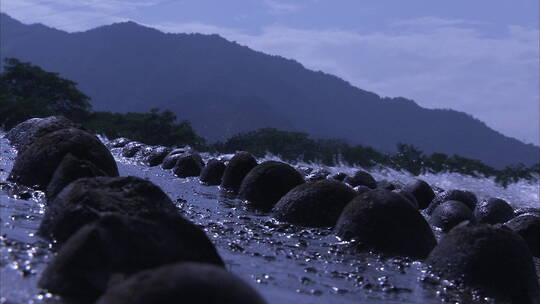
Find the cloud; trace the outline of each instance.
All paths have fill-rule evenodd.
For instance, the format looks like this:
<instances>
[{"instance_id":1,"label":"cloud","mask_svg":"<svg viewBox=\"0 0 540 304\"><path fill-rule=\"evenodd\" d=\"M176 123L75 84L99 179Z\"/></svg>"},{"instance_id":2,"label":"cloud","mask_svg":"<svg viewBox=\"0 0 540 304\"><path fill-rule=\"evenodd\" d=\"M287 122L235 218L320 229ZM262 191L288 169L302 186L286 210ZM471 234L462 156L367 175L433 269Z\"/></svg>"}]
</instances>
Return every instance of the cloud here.
<instances>
[{"instance_id":1,"label":"cloud","mask_svg":"<svg viewBox=\"0 0 540 304\"><path fill-rule=\"evenodd\" d=\"M283 1L273 0L263 0L263 4L271 10L269 11L273 14L284 14L291 13L299 11L302 7L301 5Z\"/></svg>"}]
</instances>

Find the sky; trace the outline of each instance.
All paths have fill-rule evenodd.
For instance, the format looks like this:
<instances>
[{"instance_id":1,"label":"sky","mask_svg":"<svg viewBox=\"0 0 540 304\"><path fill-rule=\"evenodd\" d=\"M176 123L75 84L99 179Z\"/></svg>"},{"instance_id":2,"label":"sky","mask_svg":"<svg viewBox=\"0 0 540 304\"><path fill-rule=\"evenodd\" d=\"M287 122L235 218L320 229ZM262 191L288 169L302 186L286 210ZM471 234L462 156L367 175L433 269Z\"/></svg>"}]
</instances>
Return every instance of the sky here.
<instances>
[{"instance_id":1,"label":"sky","mask_svg":"<svg viewBox=\"0 0 540 304\"><path fill-rule=\"evenodd\" d=\"M427 108L448 108L469 113L497 131L528 143L540 144L540 62L539 21L540 9L538 0L454 0L450 1L414 0L167 0L0 0L0 10L25 23L40 23L70 32L87 30L99 26L128 20L169 32L193 32L220 35L256 50L297 60L308 68L334 74L360 88L388 97L406 97Z\"/></svg>"}]
</instances>

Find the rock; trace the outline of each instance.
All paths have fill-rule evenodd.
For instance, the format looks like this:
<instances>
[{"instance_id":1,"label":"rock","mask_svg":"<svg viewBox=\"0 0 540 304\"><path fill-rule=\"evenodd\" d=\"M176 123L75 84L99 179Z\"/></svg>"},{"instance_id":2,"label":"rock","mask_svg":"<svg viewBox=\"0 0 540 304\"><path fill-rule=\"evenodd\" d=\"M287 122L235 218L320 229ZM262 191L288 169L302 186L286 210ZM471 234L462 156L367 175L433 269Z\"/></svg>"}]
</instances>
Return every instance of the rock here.
<instances>
[{"instance_id":1,"label":"rock","mask_svg":"<svg viewBox=\"0 0 540 304\"><path fill-rule=\"evenodd\" d=\"M173 150L163 159L162 166L163 169L173 169L176 164L177 159L186 153L192 151L188 148L177 148Z\"/></svg>"},{"instance_id":2,"label":"rock","mask_svg":"<svg viewBox=\"0 0 540 304\"><path fill-rule=\"evenodd\" d=\"M107 173L98 168L91 162L79 159L70 153L68 153L62 160L55 171L47 187L46 191L47 199L50 200L55 197L65 187L72 182L78 179L88 177L107 176Z\"/></svg>"},{"instance_id":3,"label":"rock","mask_svg":"<svg viewBox=\"0 0 540 304\"><path fill-rule=\"evenodd\" d=\"M111 148L122 148L130 142L131 142L131 140L127 138L123 137L121 137L113 140L108 143L107 146Z\"/></svg>"},{"instance_id":4,"label":"rock","mask_svg":"<svg viewBox=\"0 0 540 304\"><path fill-rule=\"evenodd\" d=\"M383 180L376 182L377 186L376 188L381 189L389 190L391 191L397 189L396 185L386 180Z\"/></svg>"},{"instance_id":5,"label":"rock","mask_svg":"<svg viewBox=\"0 0 540 304\"><path fill-rule=\"evenodd\" d=\"M416 197L410 192L402 189L400 190L394 190L394 192L403 196L414 208L418 210L419 209L419 205L416 199Z\"/></svg>"},{"instance_id":6,"label":"rock","mask_svg":"<svg viewBox=\"0 0 540 304\"><path fill-rule=\"evenodd\" d=\"M352 188L336 180L323 180L300 185L290 191L278 201L273 210L274 215L278 220L309 227L317 227L334 226L344 208L357 194Z\"/></svg>"},{"instance_id":7,"label":"rock","mask_svg":"<svg viewBox=\"0 0 540 304\"><path fill-rule=\"evenodd\" d=\"M436 244L434 235L429 225L421 214L402 196L387 190L377 189L362 194L351 201L344 209L338 221L334 230L339 237L346 240L355 239L365 246L386 254L405 256L422 259L426 257Z\"/></svg>"},{"instance_id":8,"label":"rock","mask_svg":"<svg viewBox=\"0 0 540 304\"><path fill-rule=\"evenodd\" d=\"M377 183L373 177L368 173L365 171L359 170L358 169L353 176L349 176L345 178L344 182L354 187L361 185L366 186L372 189L378 188L377 187Z\"/></svg>"},{"instance_id":9,"label":"rock","mask_svg":"<svg viewBox=\"0 0 540 304\"><path fill-rule=\"evenodd\" d=\"M172 151L172 149L167 147L161 146L157 146L159 147L152 147L152 149L150 153L146 156L144 160L145 164L146 164L151 167L157 166L161 164L166 156Z\"/></svg>"},{"instance_id":10,"label":"rock","mask_svg":"<svg viewBox=\"0 0 540 304\"><path fill-rule=\"evenodd\" d=\"M154 220L159 220L164 213L178 213L177 208L167 195L158 187L149 181L136 177L97 177L79 179L65 187L53 200L49 201L45 214L38 231L40 235L46 238L55 238L60 245L81 227L97 219L102 212L112 212Z\"/></svg>"},{"instance_id":11,"label":"rock","mask_svg":"<svg viewBox=\"0 0 540 304\"><path fill-rule=\"evenodd\" d=\"M39 189L44 189L49 183L53 174L64 157L69 153L81 160L86 160L92 163L109 176L118 176L118 169L115 160L109 151L101 142L98 138L82 130L73 128L66 128L53 132L49 133L33 142L23 153L18 154L9 178L12 181L28 186L35 186Z\"/></svg>"},{"instance_id":12,"label":"rock","mask_svg":"<svg viewBox=\"0 0 540 304\"><path fill-rule=\"evenodd\" d=\"M244 178L257 164L256 160L250 153L246 152L237 152L227 165L224 172L222 179L221 187L225 190L230 192L237 193Z\"/></svg>"},{"instance_id":13,"label":"rock","mask_svg":"<svg viewBox=\"0 0 540 304\"><path fill-rule=\"evenodd\" d=\"M504 224L507 227L520 235L526 242L531 252L535 257L540 258L540 217L530 214L525 214L514 218Z\"/></svg>"},{"instance_id":14,"label":"rock","mask_svg":"<svg viewBox=\"0 0 540 304\"><path fill-rule=\"evenodd\" d=\"M200 175L200 180L203 184L211 186L213 185L217 185L221 184L222 179L225 169L226 165L222 161L215 159L210 159L206 165L203 169Z\"/></svg>"},{"instance_id":15,"label":"rock","mask_svg":"<svg viewBox=\"0 0 540 304\"><path fill-rule=\"evenodd\" d=\"M514 211L512 207L505 201L501 199L495 198L491 198L486 201L483 201L477 205L474 211L474 216L477 222L479 223L494 224L503 223L511 219L514 215Z\"/></svg>"},{"instance_id":16,"label":"rock","mask_svg":"<svg viewBox=\"0 0 540 304\"><path fill-rule=\"evenodd\" d=\"M73 122L62 116L51 116L46 118L34 118L24 121L13 128L6 134L6 138L11 141L9 142L18 150L18 154L24 152L35 140L40 138L49 133L66 128L80 128L80 125L76 124Z\"/></svg>"},{"instance_id":17,"label":"rock","mask_svg":"<svg viewBox=\"0 0 540 304\"><path fill-rule=\"evenodd\" d=\"M253 168L244 178L240 187L239 194L239 198L247 200L251 206L261 210L268 211L272 209L279 199L292 189L305 182L302 176L296 169L286 163L274 161L266 161Z\"/></svg>"},{"instance_id":18,"label":"rock","mask_svg":"<svg viewBox=\"0 0 540 304\"><path fill-rule=\"evenodd\" d=\"M133 141L125 145L122 149L122 156L127 158L131 158L135 156L145 145L139 142Z\"/></svg>"},{"instance_id":19,"label":"rock","mask_svg":"<svg viewBox=\"0 0 540 304\"><path fill-rule=\"evenodd\" d=\"M371 191L372 189L368 187L363 185L360 185L353 188L358 194L361 194Z\"/></svg>"},{"instance_id":20,"label":"rock","mask_svg":"<svg viewBox=\"0 0 540 304\"><path fill-rule=\"evenodd\" d=\"M439 205L433 212L430 218L430 223L435 226L441 228L445 233L462 222L467 221L474 222L474 218L472 212L467 205L459 201L448 201Z\"/></svg>"},{"instance_id":21,"label":"rock","mask_svg":"<svg viewBox=\"0 0 540 304\"><path fill-rule=\"evenodd\" d=\"M334 174L330 176L329 175L329 179L332 179L343 182L348 176L346 176L348 175L342 172Z\"/></svg>"},{"instance_id":22,"label":"rock","mask_svg":"<svg viewBox=\"0 0 540 304\"><path fill-rule=\"evenodd\" d=\"M171 299L177 299L184 304L227 304L231 303L240 304L262 304L266 303L253 288L232 274L220 268L209 264L191 263L178 263L150 270L144 271L134 275L125 281L112 287L98 300L96 304L136 304L159 303L171 303Z\"/></svg>"},{"instance_id":23,"label":"rock","mask_svg":"<svg viewBox=\"0 0 540 304\"><path fill-rule=\"evenodd\" d=\"M199 176L204 166L204 162L199 154L186 153L177 158L175 166L173 169L173 173L177 176L182 178L195 176Z\"/></svg>"},{"instance_id":24,"label":"rock","mask_svg":"<svg viewBox=\"0 0 540 304\"><path fill-rule=\"evenodd\" d=\"M305 177L313 171L314 169L310 167L302 166L295 166L295 169L301 174Z\"/></svg>"},{"instance_id":25,"label":"rock","mask_svg":"<svg viewBox=\"0 0 540 304\"><path fill-rule=\"evenodd\" d=\"M306 176L306 181L309 182L317 181L326 179L326 178L330 173L329 171L323 168L319 168L321 169L316 169L314 170Z\"/></svg>"},{"instance_id":26,"label":"rock","mask_svg":"<svg viewBox=\"0 0 540 304\"><path fill-rule=\"evenodd\" d=\"M540 209L536 208L528 207L530 208L520 208L515 210L514 215L517 216L523 215L526 214L534 215L540 217Z\"/></svg>"},{"instance_id":27,"label":"rock","mask_svg":"<svg viewBox=\"0 0 540 304\"><path fill-rule=\"evenodd\" d=\"M433 272L445 279L452 280L469 287L480 289L483 293L504 303L536 304L540 298L540 289L532 257L527 245L519 235L509 230L488 225L478 226L460 226L451 230L432 251L426 261Z\"/></svg>"},{"instance_id":28,"label":"rock","mask_svg":"<svg viewBox=\"0 0 540 304\"><path fill-rule=\"evenodd\" d=\"M415 198L418 204L418 208L421 210L425 209L428 207L435 197L435 194L431 186L427 182L417 179L410 183L405 186L404 190L411 193Z\"/></svg>"},{"instance_id":29,"label":"rock","mask_svg":"<svg viewBox=\"0 0 540 304\"><path fill-rule=\"evenodd\" d=\"M54 258L50 262L42 274L38 285L50 292L71 299L92 302L106 290L111 278L121 276L128 276L140 271L179 262L196 262L209 263L222 267L223 263L215 248L203 231L177 214L163 214L158 221L150 221L113 213L103 214L95 221L81 228L67 241Z\"/></svg>"},{"instance_id":30,"label":"rock","mask_svg":"<svg viewBox=\"0 0 540 304\"><path fill-rule=\"evenodd\" d=\"M468 206L471 211L474 210L477 204L477 198L475 194L469 191L457 190L449 190L443 192L435 198L426 210L427 214L431 214L438 206L444 202L452 200L455 201L459 201L463 203Z\"/></svg>"}]
</instances>

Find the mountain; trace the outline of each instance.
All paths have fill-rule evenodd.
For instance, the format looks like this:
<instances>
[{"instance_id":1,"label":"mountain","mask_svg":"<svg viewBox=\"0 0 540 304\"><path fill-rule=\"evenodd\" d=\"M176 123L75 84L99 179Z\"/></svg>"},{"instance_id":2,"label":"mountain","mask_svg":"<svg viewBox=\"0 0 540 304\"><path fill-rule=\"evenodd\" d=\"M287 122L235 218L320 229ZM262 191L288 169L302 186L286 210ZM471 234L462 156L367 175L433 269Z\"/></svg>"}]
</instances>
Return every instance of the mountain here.
<instances>
[{"instance_id":1,"label":"mountain","mask_svg":"<svg viewBox=\"0 0 540 304\"><path fill-rule=\"evenodd\" d=\"M81 90L91 97L94 109L124 112L129 111L146 111L153 108L171 109L181 119L190 120L197 132L211 141L224 139L239 132L265 127L307 132L317 138L342 138L353 144L360 144L386 151L394 151L397 142L413 144L427 153L440 152L481 160L487 164L498 167L521 162L528 165L540 162L540 148L500 134L468 114L451 110L426 109L405 98L382 98L376 94L357 88L335 76L306 69L296 61L255 51L216 35L188 34L168 34L130 22L120 23L99 27L85 32L69 33L37 24L25 25L3 13L0 17L0 56L19 58L78 82Z\"/></svg>"}]
</instances>

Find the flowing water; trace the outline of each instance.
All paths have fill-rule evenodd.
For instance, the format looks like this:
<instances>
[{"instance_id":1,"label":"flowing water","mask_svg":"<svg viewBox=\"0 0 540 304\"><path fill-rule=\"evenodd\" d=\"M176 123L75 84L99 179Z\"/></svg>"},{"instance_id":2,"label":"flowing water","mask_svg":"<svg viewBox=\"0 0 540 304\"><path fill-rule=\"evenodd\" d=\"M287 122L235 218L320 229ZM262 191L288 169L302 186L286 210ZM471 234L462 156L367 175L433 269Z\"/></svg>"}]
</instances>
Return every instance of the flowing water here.
<instances>
[{"instance_id":1,"label":"flowing water","mask_svg":"<svg viewBox=\"0 0 540 304\"><path fill-rule=\"evenodd\" d=\"M227 196L216 187L201 186L196 178L179 179L167 170L163 170L158 167L150 168L134 161L122 158L117 151L113 151L117 160L121 176L131 175L149 179L164 190L182 211L183 215L206 231L226 263L228 269L258 290L268 302L273 304L290 303L304 304L313 303L470 303L496 303L459 288L449 282L440 280L426 272L421 262L400 258L390 258L367 252L357 252L352 244L342 242L333 235L331 229L308 229L277 222L269 216L248 208L245 203ZM62 303L56 298L36 287L40 274L53 256L48 244L34 235L44 213L43 193L20 187L5 181L17 153L4 138L0 139L0 303ZM507 199L514 207L539 207L539 184L521 181L504 189L489 179L469 177L457 174L429 174L420 177L433 185L445 189L455 188L474 191L480 198L491 196ZM414 178L406 173L387 169L382 169L371 172L377 180L384 179L399 183L406 183ZM341 166L325 168L332 172L353 172L354 168ZM540 263L538 258L535 262L540 274ZM313 164L299 164L303 166L319 167ZM264 159L276 159L270 155Z\"/></svg>"}]
</instances>

